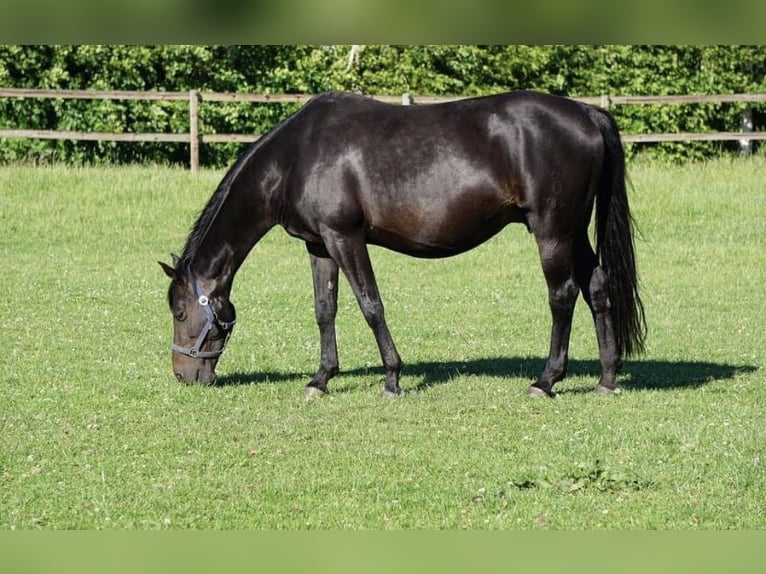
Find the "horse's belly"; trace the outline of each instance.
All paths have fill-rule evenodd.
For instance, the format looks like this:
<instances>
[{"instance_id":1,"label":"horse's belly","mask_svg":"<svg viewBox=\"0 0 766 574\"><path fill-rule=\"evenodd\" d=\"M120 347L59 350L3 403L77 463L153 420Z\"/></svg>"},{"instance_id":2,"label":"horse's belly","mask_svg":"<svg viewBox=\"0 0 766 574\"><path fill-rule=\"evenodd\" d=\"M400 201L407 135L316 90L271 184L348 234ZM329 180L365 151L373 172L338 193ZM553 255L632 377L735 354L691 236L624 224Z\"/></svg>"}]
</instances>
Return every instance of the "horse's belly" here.
<instances>
[{"instance_id":1,"label":"horse's belly","mask_svg":"<svg viewBox=\"0 0 766 574\"><path fill-rule=\"evenodd\" d=\"M510 206L496 210L490 217L483 213L476 214L456 212L447 217L430 217L423 215L402 214L400 218L392 217L371 226L368 232L368 242L416 257L433 258L446 257L462 253L482 244L511 222L524 222L524 216L520 209Z\"/></svg>"}]
</instances>

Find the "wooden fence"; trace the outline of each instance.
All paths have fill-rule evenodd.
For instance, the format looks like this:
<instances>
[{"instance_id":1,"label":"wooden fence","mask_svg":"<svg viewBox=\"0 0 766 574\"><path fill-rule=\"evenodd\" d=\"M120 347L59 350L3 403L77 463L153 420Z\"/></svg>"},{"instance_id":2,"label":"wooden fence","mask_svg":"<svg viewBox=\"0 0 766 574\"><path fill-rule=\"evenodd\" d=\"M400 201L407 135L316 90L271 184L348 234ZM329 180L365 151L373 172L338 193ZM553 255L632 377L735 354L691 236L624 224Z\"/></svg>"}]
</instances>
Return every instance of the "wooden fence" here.
<instances>
[{"instance_id":1,"label":"wooden fence","mask_svg":"<svg viewBox=\"0 0 766 574\"><path fill-rule=\"evenodd\" d=\"M81 90L57 90L0 88L0 98L33 98L99 100L184 101L188 101L189 117L189 132L183 133L115 133L79 131L13 129L0 129L0 137L10 137L43 139L136 142L167 142L188 143L190 147L190 169L195 172L199 166L199 150L201 144L229 142L253 142L260 136L255 134L208 134L200 133L199 105L204 102L304 103L314 96L307 94L272 94L224 93L203 92L195 90L187 92L107 91ZM766 94L720 94L714 95L642 96L603 96L572 98L606 108L622 105L753 103L766 103ZM731 132L622 134L623 142L717 141L736 140L744 141L766 140L766 131L740 131ZM436 103L461 99L463 96L419 96L415 98L409 94L398 96L372 96L381 101L406 105Z\"/></svg>"}]
</instances>

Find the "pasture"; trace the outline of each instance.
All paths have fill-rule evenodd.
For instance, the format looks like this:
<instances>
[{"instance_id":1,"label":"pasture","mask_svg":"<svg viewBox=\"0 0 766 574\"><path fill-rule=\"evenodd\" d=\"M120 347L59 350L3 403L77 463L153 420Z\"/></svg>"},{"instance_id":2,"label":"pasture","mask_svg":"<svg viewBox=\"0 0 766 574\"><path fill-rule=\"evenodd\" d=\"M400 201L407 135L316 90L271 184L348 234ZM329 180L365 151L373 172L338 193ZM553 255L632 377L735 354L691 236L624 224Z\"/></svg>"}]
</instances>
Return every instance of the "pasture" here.
<instances>
[{"instance_id":1,"label":"pasture","mask_svg":"<svg viewBox=\"0 0 766 574\"><path fill-rule=\"evenodd\" d=\"M218 529L749 529L766 527L766 344L766 221L765 158L678 166L636 162L628 166L635 189L630 201L641 232L636 251L649 330L646 355L625 363L619 396L594 395L599 369L593 322L580 299L572 332L570 376L556 385L557 399L532 399L524 393L544 366L551 320L535 244L522 225L511 226L473 252L445 260L419 260L372 248L372 257L391 330L405 364L401 398L381 400L382 370L374 341L345 280L339 289L338 340L341 370L324 399L305 402L302 389L318 365L319 341L314 319L310 270L304 246L276 228L253 251L235 280L232 296L239 322L219 367L218 387L183 387L173 377L170 365L172 322L166 301L168 280L155 262L181 250L189 228L224 172L189 172L162 167L94 168L0 166L0 220L2 349L0 368L0 529Z\"/></svg>"}]
</instances>

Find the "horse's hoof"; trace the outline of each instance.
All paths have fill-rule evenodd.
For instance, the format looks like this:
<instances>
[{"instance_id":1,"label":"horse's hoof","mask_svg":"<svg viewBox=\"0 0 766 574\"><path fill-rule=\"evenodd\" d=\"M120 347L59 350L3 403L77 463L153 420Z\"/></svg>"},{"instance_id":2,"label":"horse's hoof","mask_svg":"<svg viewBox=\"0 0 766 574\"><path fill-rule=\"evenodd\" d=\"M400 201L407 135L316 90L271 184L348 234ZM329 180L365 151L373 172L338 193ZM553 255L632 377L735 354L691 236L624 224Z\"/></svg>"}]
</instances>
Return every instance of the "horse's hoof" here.
<instances>
[{"instance_id":1,"label":"horse's hoof","mask_svg":"<svg viewBox=\"0 0 766 574\"><path fill-rule=\"evenodd\" d=\"M599 384L593 391L597 394L603 394L614 395L619 394L623 391L618 387L607 387Z\"/></svg>"},{"instance_id":2,"label":"horse's hoof","mask_svg":"<svg viewBox=\"0 0 766 574\"><path fill-rule=\"evenodd\" d=\"M384 389L381 393L381 398L386 399L390 399L402 396L404 392L400 389L396 392L388 390L389 389Z\"/></svg>"},{"instance_id":3,"label":"horse's hoof","mask_svg":"<svg viewBox=\"0 0 766 574\"><path fill-rule=\"evenodd\" d=\"M304 390L304 398L307 402L316 398L320 398L326 394L326 392L316 387L312 386L306 386Z\"/></svg>"},{"instance_id":4,"label":"horse's hoof","mask_svg":"<svg viewBox=\"0 0 766 574\"><path fill-rule=\"evenodd\" d=\"M527 391L528 396L535 397L540 397L555 398L555 393L551 392L547 392L541 388L531 385Z\"/></svg>"}]
</instances>

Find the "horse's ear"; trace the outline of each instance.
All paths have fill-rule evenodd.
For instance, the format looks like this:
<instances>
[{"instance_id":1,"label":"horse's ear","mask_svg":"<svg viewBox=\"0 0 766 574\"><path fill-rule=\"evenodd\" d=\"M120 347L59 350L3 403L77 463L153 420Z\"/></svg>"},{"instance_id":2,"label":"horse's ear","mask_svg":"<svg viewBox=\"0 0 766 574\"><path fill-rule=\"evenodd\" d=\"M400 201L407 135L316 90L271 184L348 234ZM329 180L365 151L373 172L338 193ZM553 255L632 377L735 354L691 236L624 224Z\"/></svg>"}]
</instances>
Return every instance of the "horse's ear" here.
<instances>
[{"instance_id":1,"label":"horse's ear","mask_svg":"<svg viewBox=\"0 0 766 574\"><path fill-rule=\"evenodd\" d=\"M159 264L167 276L173 280L177 280L178 277L174 267L172 267L163 262L158 261Z\"/></svg>"},{"instance_id":2,"label":"horse's ear","mask_svg":"<svg viewBox=\"0 0 766 574\"><path fill-rule=\"evenodd\" d=\"M180 280L180 274L176 271L179 267L180 259L176 254L171 253L172 263L172 267L162 262L157 261L167 276L174 280Z\"/></svg>"}]
</instances>

